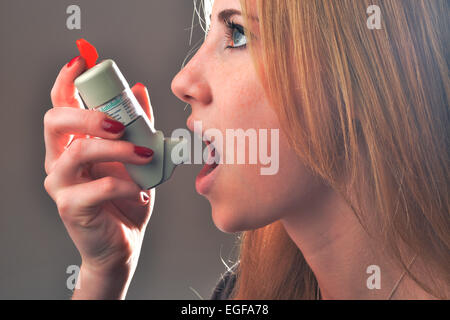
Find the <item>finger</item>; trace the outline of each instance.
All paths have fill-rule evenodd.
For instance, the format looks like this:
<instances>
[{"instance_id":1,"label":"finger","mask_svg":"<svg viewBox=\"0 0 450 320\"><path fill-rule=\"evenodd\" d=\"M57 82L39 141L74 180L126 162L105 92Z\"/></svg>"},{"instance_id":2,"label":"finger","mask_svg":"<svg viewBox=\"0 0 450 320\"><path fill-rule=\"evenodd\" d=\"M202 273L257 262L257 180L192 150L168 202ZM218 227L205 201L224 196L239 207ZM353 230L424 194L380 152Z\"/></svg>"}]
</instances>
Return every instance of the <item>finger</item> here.
<instances>
[{"instance_id":1,"label":"finger","mask_svg":"<svg viewBox=\"0 0 450 320\"><path fill-rule=\"evenodd\" d=\"M64 106L68 107L81 108L80 104L76 97L76 92L75 88L74 81L86 68L84 59L82 57L78 56L64 66L60 71L55 82L51 91L51 98L53 106L56 107Z\"/></svg>"},{"instance_id":2,"label":"finger","mask_svg":"<svg viewBox=\"0 0 450 320\"><path fill-rule=\"evenodd\" d=\"M44 137L46 148L46 153L45 166L47 173L50 173L53 164L60 156L69 141L69 136L74 134L80 137L88 135L108 139L117 139L121 137L125 129L123 124L110 118L104 113L91 110L85 110L67 107L57 107L49 110L44 117Z\"/></svg>"},{"instance_id":3,"label":"finger","mask_svg":"<svg viewBox=\"0 0 450 320\"><path fill-rule=\"evenodd\" d=\"M61 156L55 165L53 171L58 177L58 184L56 188L64 187L76 183L81 177L80 173L82 173L86 165L101 162L119 162L140 165L144 165L152 161L153 155L153 150L135 145L126 141L119 141L96 139L76 139L70 146Z\"/></svg>"},{"instance_id":4,"label":"finger","mask_svg":"<svg viewBox=\"0 0 450 320\"><path fill-rule=\"evenodd\" d=\"M63 209L60 213L65 215L64 220L72 220L77 221L77 213L86 218L86 212L100 206L107 201L118 200L124 200L133 205L137 210L131 214L129 210L122 210L118 213L114 215L127 225L139 226L146 218L146 211L142 209L149 204L149 199L145 199L140 195L144 192L134 182L120 179L113 177L106 177L96 180L71 186L61 191L56 200L58 207ZM88 216L87 220L91 220Z\"/></svg>"},{"instance_id":5,"label":"finger","mask_svg":"<svg viewBox=\"0 0 450 320\"><path fill-rule=\"evenodd\" d=\"M154 125L154 117L153 110L152 108L150 99L147 88L142 84L141 83L137 83L131 90L147 115L149 118L152 124Z\"/></svg>"}]
</instances>

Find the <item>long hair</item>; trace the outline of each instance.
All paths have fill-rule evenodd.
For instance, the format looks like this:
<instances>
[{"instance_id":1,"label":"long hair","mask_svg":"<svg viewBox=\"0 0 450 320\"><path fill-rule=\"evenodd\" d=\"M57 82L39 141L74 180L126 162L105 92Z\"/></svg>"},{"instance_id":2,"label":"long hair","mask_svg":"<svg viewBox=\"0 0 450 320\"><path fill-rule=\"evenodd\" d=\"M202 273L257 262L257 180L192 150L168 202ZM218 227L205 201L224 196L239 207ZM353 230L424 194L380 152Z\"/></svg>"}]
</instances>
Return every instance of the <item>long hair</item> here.
<instances>
[{"instance_id":1,"label":"long hair","mask_svg":"<svg viewBox=\"0 0 450 320\"><path fill-rule=\"evenodd\" d=\"M261 79L291 146L306 165L346 199L368 234L377 239L414 281L435 297L448 298L450 254L449 245L449 94L449 0L318 0L310 1L288 0L241 0L244 13L256 13L259 18L260 37L258 46L249 38L249 45ZM317 281L299 249L289 237L279 221L258 230L244 232L241 237L236 285L232 295L236 299L315 299L317 292ZM423 273L415 274L407 268L408 262L400 249L405 246L428 264L427 274L443 281L432 285L422 280ZM367 7L377 4L381 9L381 29L370 30L367 25Z\"/></svg>"}]
</instances>

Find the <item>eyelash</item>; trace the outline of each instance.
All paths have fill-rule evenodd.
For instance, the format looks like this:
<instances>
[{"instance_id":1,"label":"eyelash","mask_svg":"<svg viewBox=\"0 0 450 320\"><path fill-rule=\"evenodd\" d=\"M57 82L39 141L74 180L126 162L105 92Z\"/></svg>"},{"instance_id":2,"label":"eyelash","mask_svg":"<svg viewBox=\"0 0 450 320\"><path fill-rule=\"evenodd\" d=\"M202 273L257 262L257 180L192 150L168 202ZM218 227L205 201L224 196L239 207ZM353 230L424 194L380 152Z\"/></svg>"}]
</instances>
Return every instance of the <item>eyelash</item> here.
<instances>
[{"instance_id":1,"label":"eyelash","mask_svg":"<svg viewBox=\"0 0 450 320\"><path fill-rule=\"evenodd\" d=\"M227 28L226 37L228 41L233 41L233 34L236 29L243 34L246 35L246 33L244 27L230 20L225 20L224 22ZM237 47L227 46L226 49L238 50L242 50L246 48L246 45L242 45L244 46Z\"/></svg>"}]
</instances>

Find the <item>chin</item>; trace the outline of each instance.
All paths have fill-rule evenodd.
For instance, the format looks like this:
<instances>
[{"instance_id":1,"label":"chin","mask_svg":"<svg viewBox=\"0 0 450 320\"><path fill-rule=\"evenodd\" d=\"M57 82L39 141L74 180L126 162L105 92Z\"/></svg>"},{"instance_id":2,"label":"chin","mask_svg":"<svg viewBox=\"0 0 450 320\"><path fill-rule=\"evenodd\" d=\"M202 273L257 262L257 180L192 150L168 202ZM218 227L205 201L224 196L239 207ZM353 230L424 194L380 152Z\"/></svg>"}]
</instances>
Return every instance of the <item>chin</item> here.
<instances>
[{"instance_id":1,"label":"chin","mask_svg":"<svg viewBox=\"0 0 450 320\"><path fill-rule=\"evenodd\" d=\"M242 215L236 213L232 208L226 207L219 208L211 203L212 211L212 218L215 225L221 232L232 234L233 233L249 230L246 226L245 222Z\"/></svg>"},{"instance_id":2,"label":"chin","mask_svg":"<svg viewBox=\"0 0 450 320\"><path fill-rule=\"evenodd\" d=\"M255 230L256 229L261 228L275 221L275 220L267 217L265 218L260 217L251 210L245 210L233 208L229 206L219 206L211 203L212 213L212 218L215 225L221 232L228 233L230 234L245 231Z\"/></svg>"}]
</instances>

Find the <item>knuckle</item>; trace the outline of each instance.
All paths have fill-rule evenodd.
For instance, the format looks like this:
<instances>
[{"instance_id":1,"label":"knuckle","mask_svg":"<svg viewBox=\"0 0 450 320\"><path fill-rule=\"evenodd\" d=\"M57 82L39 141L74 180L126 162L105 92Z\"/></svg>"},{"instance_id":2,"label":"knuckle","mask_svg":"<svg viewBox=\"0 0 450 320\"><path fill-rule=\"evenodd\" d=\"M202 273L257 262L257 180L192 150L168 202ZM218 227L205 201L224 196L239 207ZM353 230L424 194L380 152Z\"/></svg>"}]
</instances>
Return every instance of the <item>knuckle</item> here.
<instances>
[{"instance_id":1,"label":"knuckle","mask_svg":"<svg viewBox=\"0 0 450 320\"><path fill-rule=\"evenodd\" d=\"M55 203L56 201L57 208L60 215L63 220L67 220L68 217L72 206L72 202L71 197L66 195L64 192L60 191L57 197Z\"/></svg>"},{"instance_id":2,"label":"knuckle","mask_svg":"<svg viewBox=\"0 0 450 320\"><path fill-rule=\"evenodd\" d=\"M98 125L101 120L99 119L103 119L103 115L99 112L92 110L84 110L82 114L82 120L85 125L86 125L87 131L88 132L97 132L98 130Z\"/></svg>"},{"instance_id":3,"label":"knuckle","mask_svg":"<svg viewBox=\"0 0 450 320\"><path fill-rule=\"evenodd\" d=\"M115 155L122 156L128 152L128 149L126 148L127 144L127 142L123 141L114 141L116 142L111 142L110 151Z\"/></svg>"},{"instance_id":4,"label":"knuckle","mask_svg":"<svg viewBox=\"0 0 450 320\"><path fill-rule=\"evenodd\" d=\"M53 127L54 121L54 111L55 109L51 108L53 109L49 109L45 114L43 119L44 125L44 126L46 129L50 129Z\"/></svg>"},{"instance_id":5,"label":"knuckle","mask_svg":"<svg viewBox=\"0 0 450 320\"><path fill-rule=\"evenodd\" d=\"M54 104L57 102L58 92L56 85L54 85L51 90L50 95L51 99Z\"/></svg>"},{"instance_id":6,"label":"knuckle","mask_svg":"<svg viewBox=\"0 0 450 320\"><path fill-rule=\"evenodd\" d=\"M45 171L47 174L47 175L51 173L52 165L48 159L46 158L45 162L44 163L44 167ZM45 183L45 180L44 181Z\"/></svg>"},{"instance_id":7,"label":"knuckle","mask_svg":"<svg viewBox=\"0 0 450 320\"><path fill-rule=\"evenodd\" d=\"M85 151L88 146L87 139L83 138L79 138L79 139L74 140L70 145L67 150L70 156L74 158L80 157L80 154L84 151Z\"/></svg>"},{"instance_id":8,"label":"knuckle","mask_svg":"<svg viewBox=\"0 0 450 320\"><path fill-rule=\"evenodd\" d=\"M135 155L134 152L134 145L131 143L127 141L116 141L118 142L114 144L114 152L115 152L123 157L125 155L129 156L132 160L133 159Z\"/></svg>"},{"instance_id":9,"label":"knuckle","mask_svg":"<svg viewBox=\"0 0 450 320\"><path fill-rule=\"evenodd\" d=\"M81 122L85 124L86 125L88 124L90 116L90 114L89 110L85 110L80 114L80 118Z\"/></svg>"},{"instance_id":10,"label":"knuckle","mask_svg":"<svg viewBox=\"0 0 450 320\"><path fill-rule=\"evenodd\" d=\"M112 177L105 177L102 182L101 188L103 193L110 193L117 189L118 185L117 184L117 180Z\"/></svg>"},{"instance_id":11,"label":"knuckle","mask_svg":"<svg viewBox=\"0 0 450 320\"><path fill-rule=\"evenodd\" d=\"M90 214L82 213L88 208L88 204L80 204L80 201L75 201L73 195L70 191L60 191L57 197L56 203L60 217L66 226L78 227L83 229L87 229L93 226L93 222L96 218L96 214ZM85 200L81 200L82 203Z\"/></svg>"},{"instance_id":12,"label":"knuckle","mask_svg":"<svg viewBox=\"0 0 450 320\"><path fill-rule=\"evenodd\" d=\"M122 161L127 158L131 157L131 153L129 152L132 152L131 148L132 144L126 141L116 140L101 140L97 142L99 142L99 146L103 151L109 158L113 158L117 161Z\"/></svg>"},{"instance_id":13,"label":"knuckle","mask_svg":"<svg viewBox=\"0 0 450 320\"><path fill-rule=\"evenodd\" d=\"M52 177L53 176L49 175L44 179L44 187L46 191L50 196L52 192L52 180L51 182Z\"/></svg>"}]
</instances>

